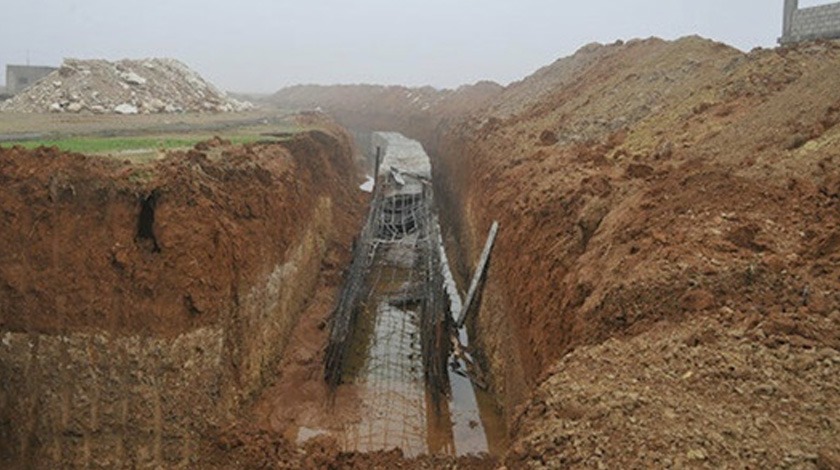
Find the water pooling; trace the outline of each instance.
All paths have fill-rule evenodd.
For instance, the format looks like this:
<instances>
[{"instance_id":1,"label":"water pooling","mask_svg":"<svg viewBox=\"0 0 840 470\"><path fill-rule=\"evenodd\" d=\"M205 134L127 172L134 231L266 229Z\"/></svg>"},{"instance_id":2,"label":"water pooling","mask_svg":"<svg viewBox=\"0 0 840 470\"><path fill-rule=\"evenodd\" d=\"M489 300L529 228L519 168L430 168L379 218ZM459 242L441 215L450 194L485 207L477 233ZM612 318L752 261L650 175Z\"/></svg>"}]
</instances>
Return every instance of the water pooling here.
<instances>
[{"instance_id":1,"label":"water pooling","mask_svg":"<svg viewBox=\"0 0 840 470\"><path fill-rule=\"evenodd\" d=\"M339 387L353 387L360 409L359 420L346 424L341 441L346 450L370 451L400 448L408 456L427 453L457 455L486 452L500 453L506 433L493 398L476 388L465 373L470 355L462 353L468 342L465 330L455 331L450 313L460 311L460 298L451 275L434 210L429 160L420 144L398 134L376 133L373 140L384 151L368 221L358 243L341 302L334 315L326 368L327 378Z\"/></svg>"}]
</instances>

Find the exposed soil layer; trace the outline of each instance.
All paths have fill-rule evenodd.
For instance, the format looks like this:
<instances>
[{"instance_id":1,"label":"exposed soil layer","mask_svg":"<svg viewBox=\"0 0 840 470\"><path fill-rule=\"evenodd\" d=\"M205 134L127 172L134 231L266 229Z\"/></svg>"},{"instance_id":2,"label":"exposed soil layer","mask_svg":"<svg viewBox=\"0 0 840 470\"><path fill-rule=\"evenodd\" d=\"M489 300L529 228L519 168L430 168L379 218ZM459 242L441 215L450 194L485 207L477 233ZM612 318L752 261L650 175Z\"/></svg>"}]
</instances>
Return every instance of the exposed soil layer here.
<instances>
[{"instance_id":1,"label":"exposed soil layer","mask_svg":"<svg viewBox=\"0 0 840 470\"><path fill-rule=\"evenodd\" d=\"M70 330L108 331L115 334L144 333L169 336L216 322L234 306L244 287L267 275L300 237L324 187L345 191L335 198L339 214L353 213L348 209L355 171L352 162L338 152L350 152L347 141L340 148L332 135L317 131L300 135L283 144L226 147L222 141L198 145L202 150L174 153L150 166L138 166L126 161L69 154L47 148L28 151L20 148L0 149L2 226L0 242L5 248L0 261L0 280L4 330L37 333L57 333Z\"/></svg>"},{"instance_id":2,"label":"exposed soil layer","mask_svg":"<svg viewBox=\"0 0 840 470\"><path fill-rule=\"evenodd\" d=\"M422 469L482 469L493 468L498 465L496 460L486 457L461 457L423 456L407 459L399 449L366 453L342 452L339 445L331 438L316 438L300 446L290 444L287 440L267 432L238 428L225 431L212 446L203 450L212 464L204 468L257 468L280 469Z\"/></svg>"},{"instance_id":3,"label":"exposed soil layer","mask_svg":"<svg viewBox=\"0 0 840 470\"><path fill-rule=\"evenodd\" d=\"M318 128L290 136L285 142L236 146L215 138L188 152L175 152L148 165L135 165L111 158L62 153L55 149L0 149L0 247L0 420L0 459L7 465L114 467L194 466L204 459L200 451L213 432L233 421L272 377L298 320L318 286L324 283L322 264L340 265L349 253L352 238L361 222L362 202L350 139L337 125L313 114L299 117L300 128Z\"/></svg>"}]
</instances>

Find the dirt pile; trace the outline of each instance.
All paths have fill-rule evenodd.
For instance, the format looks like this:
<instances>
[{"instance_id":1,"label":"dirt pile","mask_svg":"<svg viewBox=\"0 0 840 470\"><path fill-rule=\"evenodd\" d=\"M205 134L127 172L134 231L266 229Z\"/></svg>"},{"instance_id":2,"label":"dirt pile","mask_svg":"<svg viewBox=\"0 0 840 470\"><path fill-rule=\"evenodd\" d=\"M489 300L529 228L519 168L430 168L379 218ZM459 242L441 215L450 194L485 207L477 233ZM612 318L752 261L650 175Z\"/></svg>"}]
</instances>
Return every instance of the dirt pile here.
<instances>
[{"instance_id":1,"label":"dirt pile","mask_svg":"<svg viewBox=\"0 0 840 470\"><path fill-rule=\"evenodd\" d=\"M416 470L449 469L480 470L497 467L498 463L494 458L471 456L455 457L426 455L407 459L399 449L366 453L343 452L334 439L324 436L317 437L302 445L292 445L285 439L274 434L248 427L250 428L232 428L220 433L217 440L203 451L209 464L203 464L202 468L249 468L318 470L323 469L399 469Z\"/></svg>"},{"instance_id":2,"label":"dirt pile","mask_svg":"<svg viewBox=\"0 0 840 470\"><path fill-rule=\"evenodd\" d=\"M361 219L362 203L348 136L334 124L307 115L298 124L307 131L289 136L287 141L235 146L218 138L147 164L65 153L52 149L0 148L0 267L0 462L5 466L58 466L143 467L195 465L201 444L212 438L211 431L230 422L268 382L283 354L294 326L320 282L323 263L342 264Z\"/></svg>"},{"instance_id":3,"label":"dirt pile","mask_svg":"<svg viewBox=\"0 0 840 470\"><path fill-rule=\"evenodd\" d=\"M0 111L35 113L102 113L133 114L199 112L237 112L251 109L253 105L229 97L184 64L174 59L162 58L139 60L124 60L118 61L66 59L59 69L16 96L0 105Z\"/></svg>"},{"instance_id":4,"label":"dirt pile","mask_svg":"<svg viewBox=\"0 0 840 470\"><path fill-rule=\"evenodd\" d=\"M550 367L550 377L538 389L525 413L518 417L515 432L521 437L508 454L509 467L527 466L600 468L765 467L770 463L783 468L839 468L836 440L840 399L838 336L840 319L798 313L765 317L755 313L747 317L726 308L690 317L683 324L661 323L630 339L613 339L574 351ZM816 332L818 340L805 337Z\"/></svg>"},{"instance_id":5,"label":"dirt pile","mask_svg":"<svg viewBox=\"0 0 840 470\"><path fill-rule=\"evenodd\" d=\"M442 122L453 120L475 109L502 91L502 87L494 82L485 81L470 85L466 85L453 90L442 90L431 87L410 88L401 86L347 85L326 86L306 85L289 87L277 92L269 101L275 105L287 109L319 109L333 116L348 128L359 131L398 131L409 137L426 141L434 140L436 127Z\"/></svg>"},{"instance_id":6,"label":"dirt pile","mask_svg":"<svg viewBox=\"0 0 840 470\"><path fill-rule=\"evenodd\" d=\"M752 462L814 466L840 451L836 444L837 339L840 332L840 259L837 155L840 151L840 91L832 85L840 64L840 43L822 42L745 54L721 44L694 37L671 42L654 39L587 47L505 90L483 109L446 131L436 148L439 192L450 194L447 216L467 250L466 261L474 263L491 221L500 220L501 228L475 330L516 428L511 465L571 465L643 466L690 461L715 466Z\"/></svg>"}]
</instances>

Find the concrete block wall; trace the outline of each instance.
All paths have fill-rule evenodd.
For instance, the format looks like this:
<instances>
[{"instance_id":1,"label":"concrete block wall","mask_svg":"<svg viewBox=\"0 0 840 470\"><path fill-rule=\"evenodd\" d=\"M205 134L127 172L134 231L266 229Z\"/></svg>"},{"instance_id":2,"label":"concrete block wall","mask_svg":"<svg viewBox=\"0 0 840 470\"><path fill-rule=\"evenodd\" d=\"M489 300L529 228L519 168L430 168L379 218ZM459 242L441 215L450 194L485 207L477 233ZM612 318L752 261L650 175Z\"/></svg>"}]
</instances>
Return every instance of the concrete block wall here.
<instances>
[{"instance_id":1,"label":"concrete block wall","mask_svg":"<svg viewBox=\"0 0 840 470\"><path fill-rule=\"evenodd\" d=\"M786 23L784 34L780 40L782 44L799 42L807 40L840 38L840 2L801 9L795 8L789 15L789 19Z\"/></svg>"},{"instance_id":2,"label":"concrete block wall","mask_svg":"<svg viewBox=\"0 0 840 470\"><path fill-rule=\"evenodd\" d=\"M22 91L48 75L58 69L54 67L43 66L11 65L7 65L6 74L6 90L9 95L14 95Z\"/></svg>"}]
</instances>

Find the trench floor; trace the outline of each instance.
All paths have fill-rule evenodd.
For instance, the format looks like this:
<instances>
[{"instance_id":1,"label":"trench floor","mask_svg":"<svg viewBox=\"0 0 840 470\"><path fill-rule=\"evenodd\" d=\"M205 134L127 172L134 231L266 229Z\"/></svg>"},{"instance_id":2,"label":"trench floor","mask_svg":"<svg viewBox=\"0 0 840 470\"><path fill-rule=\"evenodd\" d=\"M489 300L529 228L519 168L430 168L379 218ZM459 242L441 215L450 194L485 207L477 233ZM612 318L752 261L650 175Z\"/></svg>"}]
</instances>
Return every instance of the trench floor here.
<instances>
[{"instance_id":1,"label":"trench floor","mask_svg":"<svg viewBox=\"0 0 840 470\"><path fill-rule=\"evenodd\" d=\"M371 293L363 303L344 370L342 386L354 387L360 406L359 420L345 426L341 442L344 450L365 452L400 448L407 457L424 454L447 455L461 455L485 453L498 455L503 451L505 436L503 421L492 396L478 388L466 377L458 373L450 366L449 375L451 393L436 409L424 383L420 322L420 305L412 302L413 294L421 288L414 267L417 262L417 233L378 249L370 274L373 283Z\"/></svg>"}]
</instances>

